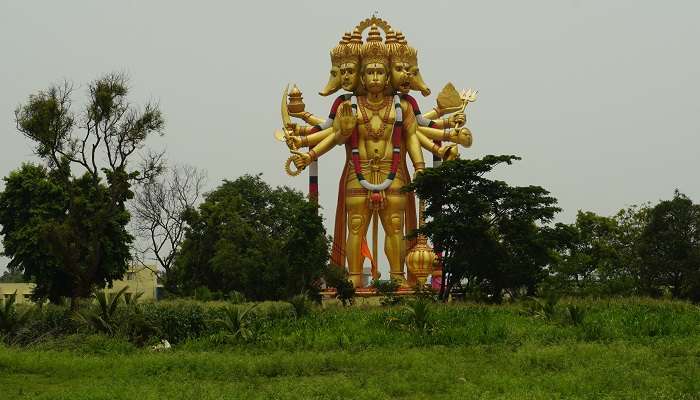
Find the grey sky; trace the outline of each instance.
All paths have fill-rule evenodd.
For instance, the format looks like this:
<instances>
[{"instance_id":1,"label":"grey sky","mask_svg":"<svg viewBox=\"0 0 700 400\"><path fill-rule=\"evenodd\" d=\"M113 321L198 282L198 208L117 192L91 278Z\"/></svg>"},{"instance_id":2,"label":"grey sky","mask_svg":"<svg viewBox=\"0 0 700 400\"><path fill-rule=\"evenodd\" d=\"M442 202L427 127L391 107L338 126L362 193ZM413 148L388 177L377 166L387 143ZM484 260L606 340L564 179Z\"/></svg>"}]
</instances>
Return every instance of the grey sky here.
<instances>
[{"instance_id":1,"label":"grey sky","mask_svg":"<svg viewBox=\"0 0 700 400\"><path fill-rule=\"evenodd\" d=\"M429 99L417 95L423 110L433 107L435 95L446 82L480 90L479 100L470 106L468 125L474 134L474 148L461 150L462 157L479 157L486 154L518 154L524 160L497 173L513 184L537 184L551 191L564 210L558 220L571 222L579 208L607 215L626 205L669 198L676 187L700 203L698 179L700 132L696 118L699 114L700 60L698 49L700 3L692 1L513 1L345 2L313 1L276 2L70 1L3 0L0 6L0 170L2 176L32 157L29 142L14 130L13 109L30 94L66 77L78 85L76 101L84 98L85 83L108 71L126 71L131 77L133 101L158 100L167 119L167 135L151 142L154 147L166 147L169 159L208 170L209 188L247 172L262 172L271 185L286 184L306 191L307 177L288 178L281 167L289 152L271 136L280 123L279 104L282 89L289 81L300 85L308 110L325 117L331 101L316 94L325 83L330 63L328 53L345 31L376 10L417 47L422 74L435 93ZM342 152L338 149L320 159L320 197L331 232Z\"/></svg>"}]
</instances>

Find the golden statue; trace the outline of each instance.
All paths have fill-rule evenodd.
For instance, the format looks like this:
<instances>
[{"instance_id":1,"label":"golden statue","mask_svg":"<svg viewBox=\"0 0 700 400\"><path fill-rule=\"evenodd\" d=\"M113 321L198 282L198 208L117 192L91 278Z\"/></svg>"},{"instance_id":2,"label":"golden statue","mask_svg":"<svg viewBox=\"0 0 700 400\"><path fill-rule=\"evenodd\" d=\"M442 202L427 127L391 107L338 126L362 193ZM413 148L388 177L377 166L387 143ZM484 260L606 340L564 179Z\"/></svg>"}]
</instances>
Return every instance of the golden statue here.
<instances>
[{"instance_id":1,"label":"golden statue","mask_svg":"<svg viewBox=\"0 0 700 400\"><path fill-rule=\"evenodd\" d=\"M310 166L310 197L318 199L318 158L336 146L343 145L346 153L346 165L340 178L331 261L335 264L347 267L350 278L356 287L362 287L363 259L369 256L373 265L373 279L380 277L376 269L378 220L385 231L385 252L389 265L390 277L406 284L424 283L435 258L424 237L409 241L404 236L416 228L416 203L414 194L400 191L411 179L405 156L410 158L415 173L420 173L426 166L423 155L424 148L433 154L434 165L442 160L458 158L458 144L468 148L472 141L471 132L463 126L466 120L464 110L468 103L476 100L476 92L469 90L458 93L452 84L447 84L437 97L437 107L425 114L421 113L416 100L409 94L411 90L419 91L425 96L431 94L418 69L417 51L407 43L403 33L396 31L385 21L374 16L361 22L350 33L346 33L330 53L332 67L327 85L318 94L328 96L342 89L346 92L335 99L327 119L320 118L305 110L301 92L295 85L290 92L285 88L282 99L283 130L275 132L276 138L286 142L293 154L287 161L286 170L291 175L297 175L305 168ZM367 231L373 220L373 257L369 252L366 240ZM292 124L291 117L299 118L309 125ZM405 275L404 264L408 261L410 270ZM362 35L366 30L368 35L364 41ZM438 267L433 275L440 276Z\"/></svg>"}]
</instances>

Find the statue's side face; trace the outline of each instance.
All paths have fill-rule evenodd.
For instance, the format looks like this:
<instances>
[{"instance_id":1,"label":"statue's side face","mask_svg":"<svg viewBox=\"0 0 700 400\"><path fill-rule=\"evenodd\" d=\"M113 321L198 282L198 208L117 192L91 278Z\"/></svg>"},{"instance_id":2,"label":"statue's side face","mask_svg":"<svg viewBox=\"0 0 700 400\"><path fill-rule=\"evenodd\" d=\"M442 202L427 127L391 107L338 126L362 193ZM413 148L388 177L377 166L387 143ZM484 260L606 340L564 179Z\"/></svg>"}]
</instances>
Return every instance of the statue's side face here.
<instances>
[{"instance_id":1,"label":"statue's side face","mask_svg":"<svg viewBox=\"0 0 700 400\"><path fill-rule=\"evenodd\" d=\"M341 85L344 90L351 92L355 90L357 86L358 80L358 64L354 63L345 63L340 65L340 69Z\"/></svg>"},{"instance_id":2,"label":"statue's side face","mask_svg":"<svg viewBox=\"0 0 700 400\"><path fill-rule=\"evenodd\" d=\"M362 73L362 81L365 88L369 93L381 93L387 85L388 81L387 69L385 65L380 63L370 63L365 66Z\"/></svg>"},{"instance_id":3,"label":"statue's side face","mask_svg":"<svg viewBox=\"0 0 700 400\"><path fill-rule=\"evenodd\" d=\"M417 65L410 65L409 70L410 90L414 90L419 91L424 95L422 96L428 96L431 92L421 76L420 71Z\"/></svg>"},{"instance_id":4,"label":"statue's side face","mask_svg":"<svg viewBox=\"0 0 700 400\"><path fill-rule=\"evenodd\" d=\"M401 93L406 94L410 91L410 64L403 62L393 62L391 66L391 83L394 89Z\"/></svg>"},{"instance_id":5,"label":"statue's side face","mask_svg":"<svg viewBox=\"0 0 700 400\"><path fill-rule=\"evenodd\" d=\"M339 65L333 65L330 71L329 79L326 85L319 94L326 96L331 94L338 90L341 86L341 82L340 69Z\"/></svg>"}]
</instances>

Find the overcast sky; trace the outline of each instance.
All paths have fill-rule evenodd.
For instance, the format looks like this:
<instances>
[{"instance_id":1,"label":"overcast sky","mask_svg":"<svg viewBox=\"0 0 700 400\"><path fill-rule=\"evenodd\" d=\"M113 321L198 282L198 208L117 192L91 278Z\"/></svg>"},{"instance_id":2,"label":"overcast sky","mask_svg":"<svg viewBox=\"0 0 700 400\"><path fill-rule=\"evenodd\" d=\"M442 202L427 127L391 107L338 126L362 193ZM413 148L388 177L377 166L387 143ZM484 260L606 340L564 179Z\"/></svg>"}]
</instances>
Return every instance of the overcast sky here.
<instances>
[{"instance_id":1,"label":"overcast sky","mask_svg":"<svg viewBox=\"0 0 700 400\"><path fill-rule=\"evenodd\" d=\"M77 84L76 104L85 98L85 84L104 73L118 71L129 73L134 103L158 100L167 120L166 137L153 139L151 146L167 149L169 161L189 164L208 171L209 190L224 180L259 171L272 186L285 184L306 191L307 176L288 178L282 168L289 151L271 135L280 126L279 101L286 83L298 83L309 111L325 117L332 100L316 95L326 81L330 63L328 53L343 34L374 11L405 33L410 44L418 49L421 73L434 92L428 99L416 94L423 110L432 108L435 96L446 82L479 89L479 101L469 106L468 124L474 135L474 147L460 151L465 159L491 154L517 154L524 160L499 171L498 176L515 185L541 184L560 200L559 221L572 222L578 209L609 215L627 205L670 198L676 187L699 203L700 129L697 118L700 113L700 54L698 50L700 3L693 1L428 1L356 1L220 2L128 1L65 1L1 0L0 11L0 175L4 176L24 162L33 159L29 142L15 130L13 110L31 94L65 78ZM320 195L328 229L332 231L339 172L345 156L338 147L320 160Z\"/></svg>"}]
</instances>

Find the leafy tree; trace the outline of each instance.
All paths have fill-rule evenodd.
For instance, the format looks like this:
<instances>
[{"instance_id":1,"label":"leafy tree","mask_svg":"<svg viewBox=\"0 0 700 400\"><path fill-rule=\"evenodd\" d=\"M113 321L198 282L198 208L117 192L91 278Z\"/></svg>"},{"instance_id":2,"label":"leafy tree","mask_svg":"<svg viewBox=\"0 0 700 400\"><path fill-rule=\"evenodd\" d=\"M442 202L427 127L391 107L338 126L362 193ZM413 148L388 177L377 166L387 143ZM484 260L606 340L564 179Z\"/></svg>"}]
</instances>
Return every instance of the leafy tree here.
<instances>
[{"instance_id":1,"label":"leafy tree","mask_svg":"<svg viewBox=\"0 0 700 400\"><path fill-rule=\"evenodd\" d=\"M639 291L639 268L641 261L639 254L639 246L641 234L647 223L650 208L646 205L629 207L621 210L615 215L611 217L600 216L592 212L578 212L575 223L570 225L557 224L561 235L559 254L550 267L551 282L556 290L570 294L630 294Z\"/></svg>"},{"instance_id":2,"label":"leafy tree","mask_svg":"<svg viewBox=\"0 0 700 400\"><path fill-rule=\"evenodd\" d=\"M640 274L642 289L648 294L659 295L667 288L674 297L691 299L695 301L700 301L700 205L694 204L688 197L676 190L672 200L662 201L651 209L648 224L643 231L640 240L641 269Z\"/></svg>"},{"instance_id":3,"label":"leafy tree","mask_svg":"<svg viewBox=\"0 0 700 400\"><path fill-rule=\"evenodd\" d=\"M317 206L307 201L301 193L285 187L272 188L262 180L260 176L245 175L233 181L226 181L215 190L206 195L206 199L197 210L190 210L185 217L188 226L181 250L175 261L172 277L165 282L171 290L190 294L197 286L205 286L215 292L229 293L235 291L242 293L248 298L257 300L268 299L286 299L306 291L311 294L319 292L320 278L328 259L328 242L321 218L317 213Z\"/></svg>"},{"instance_id":4,"label":"leafy tree","mask_svg":"<svg viewBox=\"0 0 700 400\"><path fill-rule=\"evenodd\" d=\"M555 276L559 289L573 293L589 292L599 287L601 283L605 282L620 264L620 257L616 240L618 233L618 226L615 219L598 215L592 212L585 212L579 211L575 223L570 228L570 234L566 242L562 256L551 267L551 271Z\"/></svg>"},{"instance_id":5,"label":"leafy tree","mask_svg":"<svg viewBox=\"0 0 700 400\"><path fill-rule=\"evenodd\" d=\"M513 156L487 156L482 159L449 161L436 168L420 173L407 189L414 190L427 204L426 212L427 222L419 231L431 239L435 248L442 251L443 277L442 297L446 298L453 287L464 282L467 290L493 301L500 301L505 291L514 297L522 288L531 294L545 275L544 267L552 261L556 239L553 228L545 226L560 209L555 206L556 200L544 189L537 186L513 187L501 181L488 179L485 175L499 164L510 164L519 157Z\"/></svg>"},{"instance_id":6,"label":"leafy tree","mask_svg":"<svg viewBox=\"0 0 700 400\"><path fill-rule=\"evenodd\" d=\"M127 102L128 87L126 78L120 74L110 74L88 84L88 102L83 112L77 115L71 111L72 87L66 83L30 96L26 103L18 107L15 113L17 129L34 143L34 153L44 162L45 166L26 164L5 178L6 188L0 195L0 216L5 254L11 258L9 269L22 272L26 278L36 281L35 298L48 298L56 303L62 296L71 297L74 310L80 297L89 297L94 289L108 285L126 272L131 238L125 227L130 219L124 204L134 196L130 189L134 181L152 179L161 169L162 153L142 153L142 163L134 168L132 160L144 146L144 142L152 133L162 133L164 122L158 107L148 103L141 111Z\"/></svg>"},{"instance_id":7,"label":"leafy tree","mask_svg":"<svg viewBox=\"0 0 700 400\"><path fill-rule=\"evenodd\" d=\"M20 283L24 282L24 278L22 273L10 271L8 270L3 273L0 277L0 282L11 283Z\"/></svg>"}]
</instances>

